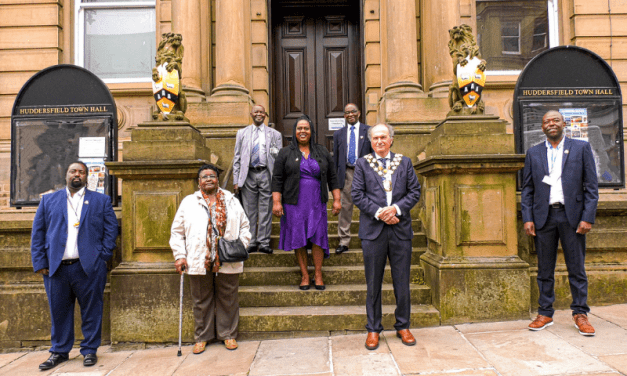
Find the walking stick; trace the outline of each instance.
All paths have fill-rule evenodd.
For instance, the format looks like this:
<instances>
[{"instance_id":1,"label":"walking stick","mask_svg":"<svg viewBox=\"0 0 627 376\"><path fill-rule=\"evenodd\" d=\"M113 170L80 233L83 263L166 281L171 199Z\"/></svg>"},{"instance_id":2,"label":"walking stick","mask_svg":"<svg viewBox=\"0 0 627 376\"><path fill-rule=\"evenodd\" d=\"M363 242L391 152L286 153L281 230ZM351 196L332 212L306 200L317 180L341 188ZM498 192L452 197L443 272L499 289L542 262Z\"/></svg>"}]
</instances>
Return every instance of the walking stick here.
<instances>
[{"instance_id":1,"label":"walking stick","mask_svg":"<svg viewBox=\"0 0 627 376\"><path fill-rule=\"evenodd\" d=\"M182 266L182 272L180 278L180 295L179 314L178 341L178 351L177 356L182 356L181 346L182 338L182 330L183 308L183 303L184 281L184 276L185 266Z\"/></svg>"}]
</instances>

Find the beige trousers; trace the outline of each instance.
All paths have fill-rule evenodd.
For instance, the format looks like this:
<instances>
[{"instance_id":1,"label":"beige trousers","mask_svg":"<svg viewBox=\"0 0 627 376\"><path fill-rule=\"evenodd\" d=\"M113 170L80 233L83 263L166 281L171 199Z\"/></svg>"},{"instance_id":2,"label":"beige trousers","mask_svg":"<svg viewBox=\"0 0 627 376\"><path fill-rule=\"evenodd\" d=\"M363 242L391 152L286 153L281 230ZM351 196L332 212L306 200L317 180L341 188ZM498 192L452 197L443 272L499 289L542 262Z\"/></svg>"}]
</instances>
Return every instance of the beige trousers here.
<instances>
[{"instance_id":1,"label":"beige trousers","mask_svg":"<svg viewBox=\"0 0 627 376\"><path fill-rule=\"evenodd\" d=\"M195 342L209 341L217 338L218 340L235 339L238 334L239 312L238 290L239 284L239 274L222 274L208 273L204 275L189 275L195 330Z\"/></svg>"}]
</instances>

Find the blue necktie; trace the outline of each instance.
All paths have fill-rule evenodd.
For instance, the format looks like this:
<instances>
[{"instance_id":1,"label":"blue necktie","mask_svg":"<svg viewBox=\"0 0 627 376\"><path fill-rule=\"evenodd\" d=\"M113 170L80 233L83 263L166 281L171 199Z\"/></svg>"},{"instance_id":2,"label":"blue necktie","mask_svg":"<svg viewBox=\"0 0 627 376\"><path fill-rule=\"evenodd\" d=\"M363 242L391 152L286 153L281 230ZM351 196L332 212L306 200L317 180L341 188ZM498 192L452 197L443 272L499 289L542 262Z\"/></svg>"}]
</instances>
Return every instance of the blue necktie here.
<instances>
[{"instance_id":1,"label":"blue necktie","mask_svg":"<svg viewBox=\"0 0 627 376\"><path fill-rule=\"evenodd\" d=\"M349 164L354 165L356 160L356 147L355 134L354 129L355 131L355 127L353 124L351 127L350 138L349 147L348 160Z\"/></svg>"},{"instance_id":2,"label":"blue necktie","mask_svg":"<svg viewBox=\"0 0 627 376\"><path fill-rule=\"evenodd\" d=\"M383 168L385 169L386 168L386 164L387 158L378 158L378 160ZM381 176L382 181L384 181L386 179L385 175L383 176Z\"/></svg>"},{"instance_id":3,"label":"blue necktie","mask_svg":"<svg viewBox=\"0 0 627 376\"><path fill-rule=\"evenodd\" d=\"M255 128L254 130L253 141L252 157L251 158L253 168L258 166L260 162L259 147L259 133L259 129Z\"/></svg>"}]
</instances>

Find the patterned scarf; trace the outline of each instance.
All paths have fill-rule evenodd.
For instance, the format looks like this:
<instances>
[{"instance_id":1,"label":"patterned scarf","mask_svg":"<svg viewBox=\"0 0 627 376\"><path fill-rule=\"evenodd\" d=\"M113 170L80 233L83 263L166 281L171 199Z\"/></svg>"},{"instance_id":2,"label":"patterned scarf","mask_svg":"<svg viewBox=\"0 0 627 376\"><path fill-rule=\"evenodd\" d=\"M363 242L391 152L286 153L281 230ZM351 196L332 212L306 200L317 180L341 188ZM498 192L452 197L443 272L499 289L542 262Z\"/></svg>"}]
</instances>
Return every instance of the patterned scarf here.
<instances>
[{"instance_id":1,"label":"patterned scarf","mask_svg":"<svg viewBox=\"0 0 627 376\"><path fill-rule=\"evenodd\" d=\"M226 206L224 193L218 188L216 195L216 201L211 203L208 195L201 191L203 197L209 208L209 213L210 213L208 222L206 244L207 242L208 253L205 258L205 268L214 273L218 273L220 266L219 256L217 251L218 247L218 239L224 235L226 224ZM218 236L213 229L214 225L217 228Z\"/></svg>"}]
</instances>

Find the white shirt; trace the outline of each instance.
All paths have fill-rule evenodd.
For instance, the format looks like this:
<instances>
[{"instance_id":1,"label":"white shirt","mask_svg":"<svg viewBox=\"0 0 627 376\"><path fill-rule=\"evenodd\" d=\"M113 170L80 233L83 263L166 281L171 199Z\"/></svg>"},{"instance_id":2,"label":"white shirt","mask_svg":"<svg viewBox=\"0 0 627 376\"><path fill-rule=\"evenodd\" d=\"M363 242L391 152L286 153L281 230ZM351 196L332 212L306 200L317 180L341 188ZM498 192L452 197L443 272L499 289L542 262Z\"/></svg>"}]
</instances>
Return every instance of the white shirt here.
<instances>
[{"instance_id":1,"label":"white shirt","mask_svg":"<svg viewBox=\"0 0 627 376\"><path fill-rule=\"evenodd\" d=\"M564 151L564 143L565 137L561 137L563 138L555 149L548 140L544 141L547 148L547 158L549 170L549 180L551 183L549 204L558 203L564 204L564 198L561 175L562 175L562 163Z\"/></svg>"},{"instance_id":2,"label":"white shirt","mask_svg":"<svg viewBox=\"0 0 627 376\"><path fill-rule=\"evenodd\" d=\"M82 188L72 196L68 188L66 186L67 202L67 221L68 219L67 227L68 229L66 246L62 260L79 258L79 254L77 245L78 227L74 225L80 223L81 213L84 200L85 187Z\"/></svg>"},{"instance_id":3,"label":"white shirt","mask_svg":"<svg viewBox=\"0 0 627 376\"><path fill-rule=\"evenodd\" d=\"M392 191L386 191L386 198L387 206L390 206L392 201ZM391 154L389 151L386 157L385 164L384 168L386 168L390 165L391 159ZM388 168L388 172L384 176L385 180L392 181L392 173ZM375 214L375 219L379 219L380 212L384 209L380 207ZM398 217L402 214L399 207L395 204L393 205L396 209ZM378 162L381 157L375 153L375 156Z\"/></svg>"},{"instance_id":4,"label":"white shirt","mask_svg":"<svg viewBox=\"0 0 627 376\"><path fill-rule=\"evenodd\" d=\"M251 143L254 138L254 132L259 132L258 140L259 146L259 152L260 162L259 166L267 166L266 147L265 128L265 124L262 124L258 127L253 124L253 135L251 138ZM252 161L252 148L254 148L254 145L251 145L251 163Z\"/></svg>"},{"instance_id":5,"label":"white shirt","mask_svg":"<svg viewBox=\"0 0 627 376\"><path fill-rule=\"evenodd\" d=\"M359 134L360 122L358 121L353 125L346 123L347 127L347 162L348 164L348 160L350 147L351 138L350 140L351 134L351 127L354 126L355 128L354 132L355 138L355 162L359 157L359 149L358 151L359 145Z\"/></svg>"}]
</instances>

